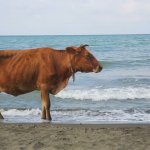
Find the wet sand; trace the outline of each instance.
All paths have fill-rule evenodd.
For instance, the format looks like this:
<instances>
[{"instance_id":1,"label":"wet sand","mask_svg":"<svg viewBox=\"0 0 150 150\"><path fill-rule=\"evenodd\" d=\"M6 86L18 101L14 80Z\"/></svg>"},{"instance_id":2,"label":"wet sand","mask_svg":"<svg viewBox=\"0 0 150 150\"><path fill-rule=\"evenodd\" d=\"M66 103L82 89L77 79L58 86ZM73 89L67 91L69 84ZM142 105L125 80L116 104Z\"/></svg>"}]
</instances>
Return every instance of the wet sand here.
<instances>
[{"instance_id":1,"label":"wet sand","mask_svg":"<svg viewBox=\"0 0 150 150\"><path fill-rule=\"evenodd\" d=\"M53 124L49 123L31 124L18 124L0 123L0 150L39 150L150 150L150 124L93 124L89 125L79 124Z\"/></svg>"}]
</instances>

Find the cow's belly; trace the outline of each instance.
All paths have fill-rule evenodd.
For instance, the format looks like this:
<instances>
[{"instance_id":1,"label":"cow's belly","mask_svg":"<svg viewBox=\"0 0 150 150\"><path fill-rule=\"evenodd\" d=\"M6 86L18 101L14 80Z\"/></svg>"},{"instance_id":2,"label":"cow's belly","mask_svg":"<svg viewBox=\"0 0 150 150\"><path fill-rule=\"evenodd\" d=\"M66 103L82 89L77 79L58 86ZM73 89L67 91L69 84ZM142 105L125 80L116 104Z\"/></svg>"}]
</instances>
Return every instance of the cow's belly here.
<instances>
[{"instance_id":1,"label":"cow's belly","mask_svg":"<svg viewBox=\"0 0 150 150\"><path fill-rule=\"evenodd\" d=\"M10 78L9 77L7 74L5 75L0 72L0 92L4 92L11 95L16 96L27 93L31 92L37 89L36 88L34 81L30 80L21 80L21 79L20 77L18 81L17 82L18 76L16 76L16 81L14 78L14 80Z\"/></svg>"},{"instance_id":2,"label":"cow's belly","mask_svg":"<svg viewBox=\"0 0 150 150\"><path fill-rule=\"evenodd\" d=\"M11 95L16 96L23 94L25 94L33 91L34 90L36 89L30 88L20 88L15 86L13 87L4 87L0 86L0 92L4 92Z\"/></svg>"}]
</instances>

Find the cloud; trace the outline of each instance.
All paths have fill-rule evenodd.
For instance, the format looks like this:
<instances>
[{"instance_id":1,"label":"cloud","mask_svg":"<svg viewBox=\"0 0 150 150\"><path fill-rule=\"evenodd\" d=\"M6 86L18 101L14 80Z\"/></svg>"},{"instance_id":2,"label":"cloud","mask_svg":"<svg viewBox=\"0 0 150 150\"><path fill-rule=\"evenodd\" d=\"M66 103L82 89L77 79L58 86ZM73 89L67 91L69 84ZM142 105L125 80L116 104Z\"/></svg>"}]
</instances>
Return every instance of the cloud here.
<instances>
[{"instance_id":1,"label":"cloud","mask_svg":"<svg viewBox=\"0 0 150 150\"><path fill-rule=\"evenodd\" d=\"M62 0L12 0L0 0L0 21L1 23L0 34L102 34L133 33L150 33L149 25L150 23L150 0Z\"/></svg>"}]
</instances>

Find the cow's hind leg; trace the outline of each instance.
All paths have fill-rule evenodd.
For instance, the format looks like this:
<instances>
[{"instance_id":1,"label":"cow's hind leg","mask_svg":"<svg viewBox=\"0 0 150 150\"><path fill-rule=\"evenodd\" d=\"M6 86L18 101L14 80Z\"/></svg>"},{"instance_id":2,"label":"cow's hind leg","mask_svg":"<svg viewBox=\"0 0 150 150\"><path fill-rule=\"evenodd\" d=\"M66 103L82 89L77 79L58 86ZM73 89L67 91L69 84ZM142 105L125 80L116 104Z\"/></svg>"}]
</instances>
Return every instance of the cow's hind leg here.
<instances>
[{"instance_id":1,"label":"cow's hind leg","mask_svg":"<svg viewBox=\"0 0 150 150\"><path fill-rule=\"evenodd\" d=\"M1 113L0 111L0 119L4 119L4 118ZM1 94L1 89L0 92Z\"/></svg>"},{"instance_id":2,"label":"cow's hind leg","mask_svg":"<svg viewBox=\"0 0 150 150\"><path fill-rule=\"evenodd\" d=\"M41 94L42 106L42 119L51 120L52 120L50 113L50 104L51 106L50 101L49 94L48 90L41 90Z\"/></svg>"},{"instance_id":3,"label":"cow's hind leg","mask_svg":"<svg viewBox=\"0 0 150 150\"><path fill-rule=\"evenodd\" d=\"M4 119L4 118L1 113L0 111L0 119Z\"/></svg>"}]
</instances>

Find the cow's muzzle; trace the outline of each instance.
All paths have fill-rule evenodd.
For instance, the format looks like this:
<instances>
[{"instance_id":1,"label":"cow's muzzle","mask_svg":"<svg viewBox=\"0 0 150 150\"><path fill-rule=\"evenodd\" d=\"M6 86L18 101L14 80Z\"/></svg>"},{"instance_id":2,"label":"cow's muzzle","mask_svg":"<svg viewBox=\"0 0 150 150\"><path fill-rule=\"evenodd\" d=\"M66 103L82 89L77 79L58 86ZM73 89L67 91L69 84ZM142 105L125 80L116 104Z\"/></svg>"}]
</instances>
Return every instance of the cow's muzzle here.
<instances>
[{"instance_id":1,"label":"cow's muzzle","mask_svg":"<svg viewBox=\"0 0 150 150\"><path fill-rule=\"evenodd\" d=\"M101 71L103 68L101 65L99 65L96 67L97 68L92 71L96 73L97 73Z\"/></svg>"}]
</instances>

